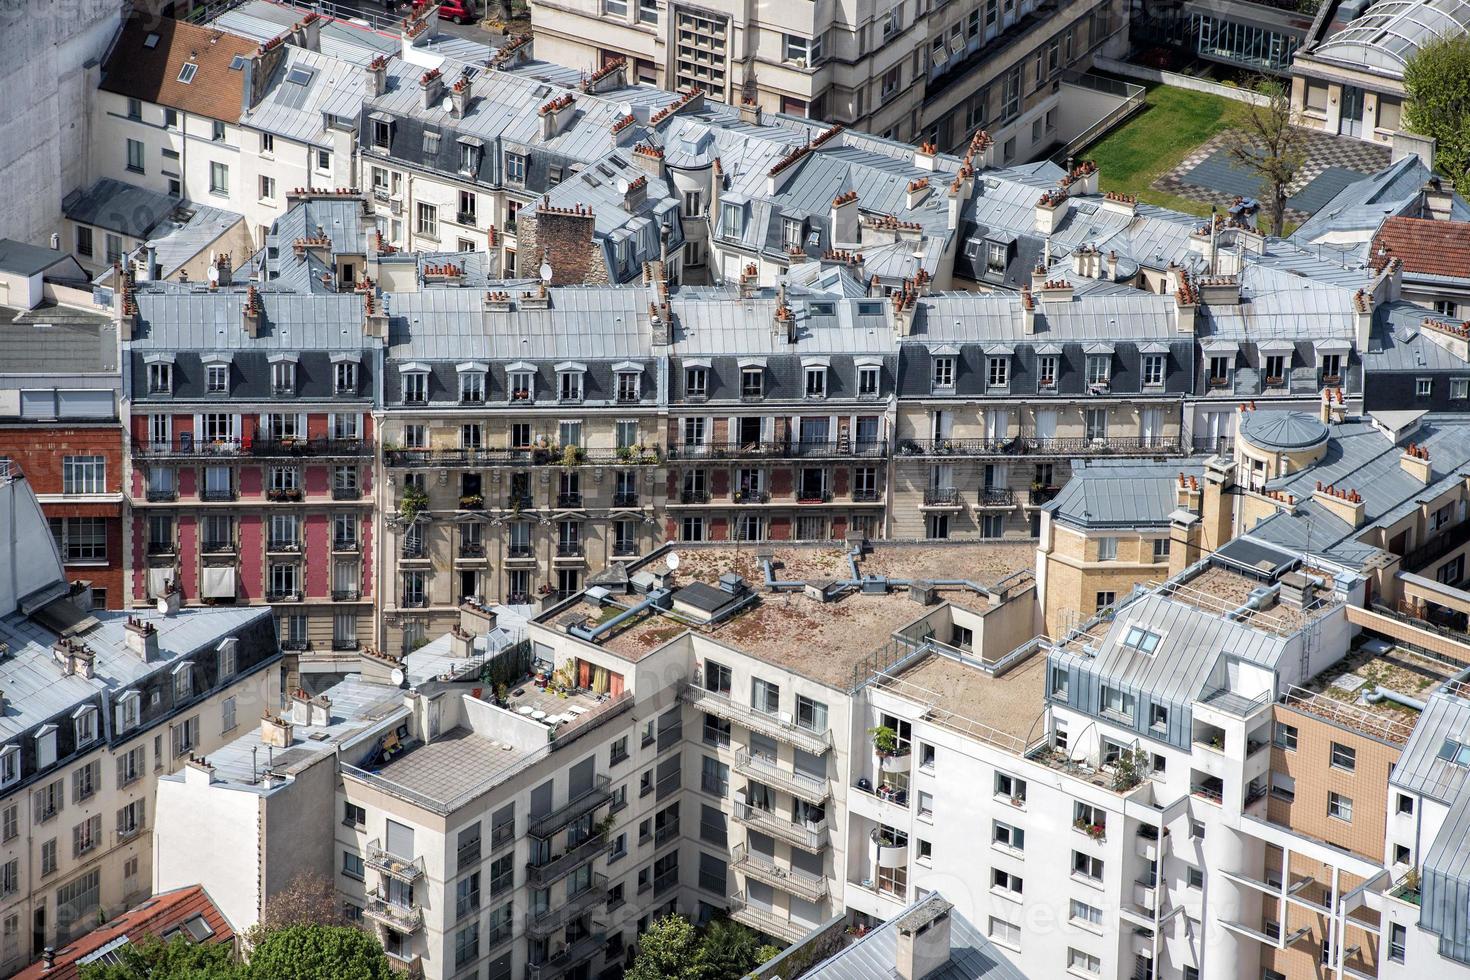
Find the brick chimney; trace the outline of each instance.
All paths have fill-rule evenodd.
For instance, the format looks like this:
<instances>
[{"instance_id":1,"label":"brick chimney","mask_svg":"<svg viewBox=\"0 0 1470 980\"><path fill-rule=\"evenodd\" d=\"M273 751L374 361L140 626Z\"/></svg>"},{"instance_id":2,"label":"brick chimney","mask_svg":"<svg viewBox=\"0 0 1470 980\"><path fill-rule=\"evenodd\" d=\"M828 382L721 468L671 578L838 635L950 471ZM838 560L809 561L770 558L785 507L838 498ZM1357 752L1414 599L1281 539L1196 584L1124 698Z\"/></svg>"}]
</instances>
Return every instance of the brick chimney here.
<instances>
[{"instance_id":1,"label":"brick chimney","mask_svg":"<svg viewBox=\"0 0 1470 980\"><path fill-rule=\"evenodd\" d=\"M369 92L370 96L375 97L383 95L386 91L386 76L387 58L381 55L371 60L366 69Z\"/></svg>"},{"instance_id":2,"label":"brick chimney","mask_svg":"<svg viewBox=\"0 0 1470 980\"><path fill-rule=\"evenodd\" d=\"M217 284L221 287L229 287L232 283L232 256L226 252L220 252L215 259L215 268L217 276Z\"/></svg>"},{"instance_id":3,"label":"brick chimney","mask_svg":"<svg viewBox=\"0 0 1470 980\"><path fill-rule=\"evenodd\" d=\"M320 41L321 19L319 14L314 11L306 14L301 21L293 26L293 42L298 46L316 52L320 52Z\"/></svg>"},{"instance_id":4,"label":"brick chimney","mask_svg":"<svg viewBox=\"0 0 1470 980\"><path fill-rule=\"evenodd\" d=\"M146 663L159 659L158 631L155 625L142 619L129 616L125 625L125 642L128 649Z\"/></svg>"},{"instance_id":5,"label":"brick chimney","mask_svg":"<svg viewBox=\"0 0 1470 980\"><path fill-rule=\"evenodd\" d=\"M626 60L620 58L605 65L587 77L582 83L582 91L592 94L599 94L621 88L626 87Z\"/></svg>"},{"instance_id":6,"label":"brick chimney","mask_svg":"<svg viewBox=\"0 0 1470 980\"><path fill-rule=\"evenodd\" d=\"M1023 334L1033 336L1036 332L1036 305L1031 289L1027 286L1023 285L1020 296Z\"/></svg>"},{"instance_id":7,"label":"brick chimney","mask_svg":"<svg viewBox=\"0 0 1470 980\"><path fill-rule=\"evenodd\" d=\"M457 624L449 630L449 644L450 656L456 659L472 659L476 653L474 646L474 635Z\"/></svg>"},{"instance_id":8,"label":"brick chimney","mask_svg":"<svg viewBox=\"0 0 1470 980\"><path fill-rule=\"evenodd\" d=\"M953 906L937 893L933 894L897 918L894 923L897 933L894 969L899 980L921 980L949 964L951 959L952 931L951 915Z\"/></svg>"},{"instance_id":9,"label":"brick chimney","mask_svg":"<svg viewBox=\"0 0 1470 980\"><path fill-rule=\"evenodd\" d=\"M437 108L441 100L443 89L442 75L439 69L433 68L420 75L421 101L422 108L426 110Z\"/></svg>"},{"instance_id":10,"label":"brick chimney","mask_svg":"<svg viewBox=\"0 0 1470 980\"><path fill-rule=\"evenodd\" d=\"M663 181L665 174L665 155L663 150L645 143L638 143L634 148L631 155L633 163L648 176L653 179Z\"/></svg>"},{"instance_id":11,"label":"brick chimney","mask_svg":"<svg viewBox=\"0 0 1470 980\"><path fill-rule=\"evenodd\" d=\"M450 94L451 102L451 114L454 119L461 119L465 115L472 100L472 82L467 76L461 76L451 88Z\"/></svg>"},{"instance_id":12,"label":"brick chimney","mask_svg":"<svg viewBox=\"0 0 1470 980\"><path fill-rule=\"evenodd\" d=\"M647 202L648 179L646 175L641 175L628 182L623 197L623 209L631 214L636 212Z\"/></svg>"},{"instance_id":13,"label":"brick chimney","mask_svg":"<svg viewBox=\"0 0 1470 980\"><path fill-rule=\"evenodd\" d=\"M913 163L916 169L931 171L935 170L936 160L938 152L937 146L933 143L925 142L915 147L913 154Z\"/></svg>"},{"instance_id":14,"label":"brick chimney","mask_svg":"<svg viewBox=\"0 0 1470 980\"><path fill-rule=\"evenodd\" d=\"M1356 529L1365 522L1365 503L1360 493L1355 489L1342 487L1318 481L1312 498L1336 516Z\"/></svg>"},{"instance_id":15,"label":"brick chimney","mask_svg":"<svg viewBox=\"0 0 1470 980\"><path fill-rule=\"evenodd\" d=\"M1401 468L1420 483L1427 485L1433 481L1433 473L1428 449L1411 442L1400 458Z\"/></svg>"},{"instance_id":16,"label":"brick chimney","mask_svg":"<svg viewBox=\"0 0 1470 980\"><path fill-rule=\"evenodd\" d=\"M255 285L247 287L245 303L242 309L242 325L245 335L253 339L259 336L261 313L261 305L259 295Z\"/></svg>"},{"instance_id":17,"label":"brick chimney","mask_svg":"<svg viewBox=\"0 0 1470 980\"><path fill-rule=\"evenodd\" d=\"M1049 235L1053 234L1067 212L1069 196L1059 191L1047 191L1040 196L1035 207L1034 220L1034 230L1041 235Z\"/></svg>"},{"instance_id":18,"label":"brick chimney","mask_svg":"<svg viewBox=\"0 0 1470 980\"><path fill-rule=\"evenodd\" d=\"M571 93L567 93L542 105L538 111L541 122L541 137L546 141L560 134L571 120L575 112L575 98Z\"/></svg>"}]
</instances>

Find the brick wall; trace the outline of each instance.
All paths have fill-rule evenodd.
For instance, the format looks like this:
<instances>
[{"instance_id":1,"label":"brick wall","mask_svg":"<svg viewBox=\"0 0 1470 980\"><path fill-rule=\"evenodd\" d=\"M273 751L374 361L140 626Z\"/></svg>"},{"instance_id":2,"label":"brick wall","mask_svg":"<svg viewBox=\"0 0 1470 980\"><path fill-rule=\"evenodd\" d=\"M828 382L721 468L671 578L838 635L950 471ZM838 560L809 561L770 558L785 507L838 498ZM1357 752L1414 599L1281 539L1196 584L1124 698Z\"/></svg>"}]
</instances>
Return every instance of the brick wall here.
<instances>
[{"instance_id":1,"label":"brick wall","mask_svg":"<svg viewBox=\"0 0 1470 980\"><path fill-rule=\"evenodd\" d=\"M608 284L609 278L602 251L594 241L595 219L592 213L538 207L534 214L522 214L518 219L518 251L520 267L524 274L534 276L544 260L552 266L551 285Z\"/></svg>"}]
</instances>

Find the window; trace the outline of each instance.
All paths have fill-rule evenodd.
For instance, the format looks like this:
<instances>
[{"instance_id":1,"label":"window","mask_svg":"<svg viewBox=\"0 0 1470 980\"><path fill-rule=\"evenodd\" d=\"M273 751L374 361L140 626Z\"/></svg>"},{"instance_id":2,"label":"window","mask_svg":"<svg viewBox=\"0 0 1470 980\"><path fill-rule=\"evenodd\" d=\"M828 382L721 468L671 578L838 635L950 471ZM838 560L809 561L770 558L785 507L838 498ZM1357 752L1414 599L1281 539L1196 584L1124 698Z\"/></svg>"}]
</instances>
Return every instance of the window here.
<instances>
[{"instance_id":1,"label":"window","mask_svg":"<svg viewBox=\"0 0 1470 980\"><path fill-rule=\"evenodd\" d=\"M229 169L226 164L218 162L210 162L210 182L209 187L210 193L218 195L229 195Z\"/></svg>"},{"instance_id":2,"label":"window","mask_svg":"<svg viewBox=\"0 0 1470 980\"><path fill-rule=\"evenodd\" d=\"M1129 627L1125 635L1123 643L1124 646L1136 649L1146 654L1152 655L1157 649L1160 639L1159 634L1147 630L1139 626L1134 625Z\"/></svg>"},{"instance_id":3,"label":"window","mask_svg":"<svg viewBox=\"0 0 1470 980\"><path fill-rule=\"evenodd\" d=\"M1328 807L1328 816L1348 822L1352 821L1352 799L1335 792L1329 792Z\"/></svg>"},{"instance_id":4,"label":"window","mask_svg":"<svg viewBox=\"0 0 1470 980\"><path fill-rule=\"evenodd\" d=\"M822 40L820 36L815 38L807 38L799 35L785 34L784 39L784 60L802 66L809 66L817 64L821 58Z\"/></svg>"},{"instance_id":5,"label":"window","mask_svg":"<svg viewBox=\"0 0 1470 980\"><path fill-rule=\"evenodd\" d=\"M746 367L741 370L741 393L743 398L760 398L763 394L763 388L764 370L759 367Z\"/></svg>"},{"instance_id":6,"label":"window","mask_svg":"<svg viewBox=\"0 0 1470 980\"><path fill-rule=\"evenodd\" d=\"M1105 713L1131 721L1134 717L1135 699L1133 695L1111 685L1103 685L1102 690L1102 706Z\"/></svg>"},{"instance_id":7,"label":"window","mask_svg":"<svg viewBox=\"0 0 1470 980\"><path fill-rule=\"evenodd\" d=\"M992 868L992 891L998 891L1009 896L1020 896L1023 892L1023 879L1019 876L999 868Z\"/></svg>"},{"instance_id":8,"label":"window","mask_svg":"<svg viewBox=\"0 0 1470 980\"><path fill-rule=\"evenodd\" d=\"M1332 767L1351 772L1355 770L1356 760L1356 753L1355 749L1333 742L1331 746L1330 763Z\"/></svg>"},{"instance_id":9,"label":"window","mask_svg":"<svg viewBox=\"0 0 1470 980\"><path fill-rule=\"evenodd\" d=\"M144 173L144 145L140 140L126 139L127 161L126 167L129 171L140 174Z\"/></svg>"},{"instance_id":10,"label":"window","mask_svg":"<svg viewBox=\"0 0 1470 980\"><path fill-rule=\"evenodd\" d=\"M1396 812L1401 815L1412 815L1414 811L1414 801L1412 797L1404 794L1397 794L1396 805Z\"/></svg>"},{"instance_id":11,"label":"window","mask_svg":"<svg viewBox=\"0 0 1470 980\"><path fill-rule=\"evenodd\" d=\"M788 250L799 249L802 243L803 235L803 221L798 218L783 218L782 223L782 247Z\"/></svg>"},{"instance_id":12,"label":"window","mask_svg":"<svg viewBox=\"0 0 1470 980\"><path fill-rule=\"evenodd\" d=\"M1406 926L1400 923L1390 923L1388 957L1391 962L1404 963L1406 957L1407 935Z\"/></svg>"},{"instance_id":13,"label":"window","mask_svg":"<svg viewBox=\"0 0 1470 980\"><path fill-rule=\"evenodd\" d=\"M1470 398L1470 379L1464 378L1455 378L1451 380L1451 398L1457 400L1462 400Z\"/></svg>"},{"instance_id":14,"label":"window","mask_svg":"<svg viewBox=\"0 0 1470 980\"><path fill-rule=\"evenodd\" d=\"M1100 611L1112 606L1116 600L1116 594L1112 591L1099 591L1095 593L1095 610Z\"/></svg>"},{"instance_id":15,"label":"window","mask_svg":"<svg viewBox=\"0 0 1470 980\"><path fill-rule=\"evenodd\" d=\"M1058 355L1041 355L1038 359L1038 385L1041 390L1055 388L1057 383L1057 377Z\"/></svg>"},{"instance_id":16,"label":"window","mask_svg":"<svg viewBox=\"0 0 1470 980\"><path fill-rule=\"evenodd\" d=\"M726 202L722 204L721 211L722 215L721 228L722 235L727 238L740 238L743 234L744 207L740 202Z\"/></svg>"},{"instance_id":17,"label":"window","mask_svg":"<svg viewBox=\"0 0 1470 980\"><path fill-rule=\"evenodd\" d=\"M1429 398L1432 394L1432 378L1417 378L1415 392L1417 398Z\"/></svg>"},{"instance_id":18,"label":"window","mask_svg":"<svg viewBox=\"0 0 1470 980\"><path fill-rule=\"evenodd\" d=\"M796 700L797 708L796 720L798 727L811 731L824 734L828 731L828 712L827 705L804 696L799 695Z\"/></svg>"},{"instance_id":19,"label":"window","mask_svg":"<svg viewBox=\"0 0 1470 980\"><path fill-rule=\"evenodd\" d=\"M1009 376L1008 375L1009 361L1007 357L999 356L988 357L988 386L992 388L1003 388L1008 387Z\"/></svg>"},{"instance_id":20,"label":"window","mask_svg":"<svg viewBox=\"0 0 1470 980\"><path fill-rule=\"evenodd\" d=\"M1155 387L1164 385L1165 356L1161 354L1146 354L1143 359L1143 384L1147 387Z\"/></svg>"},{"instance_id":21,"label":"window","mask_svg":"<svg viewBox=\"0 0 1470 980\"><path fill-rule=\"evenodd\" d=\"M861 366L858 372L858 393L860 397L876 397L879 389L879 368L875 366Z\"/></svg>"},{"instance_id":22,"label":"window","mask_svg":"<svg viewBox=\"0 0 1470 980\"><path fill-rule=\"evenodd\" d=\"M221 733L228 733L236 727L236 698L232 696L224 699L221 706Z\"/></svg>"},{"instance_id":23,"label":"window","mask_svg":"<svg viewBox=\"0 0 1470 980\"><path fill-rule=\"evenodd\" d=\"M1274 742L1276 746L1285 750L1296 751L1298 742L1298 730L1293 726L1277 722L1274 733Z\"/></svg>"},{"instance_id":24,"label":"window","mask_svg":"<svg viewBox=\"0 0 1470 980\"><path fill-rule=\"evenodd\" d=\"M808 366L805 372L805 393L807 398L825 398L827 391L827 369L823 366Z\"/></svg>"},{"instance_id":25,"label":"window","mask_svg":"<svg viewBox=\"0 0 1470 980\"><path fill-rule=\"evenodd\" d=\"M1012 804L1021 805L1026 801L1027 785L1026 780L1004 773L996 772L994 782L995 790L993 795L1008 799Z\"/></svg>"},{"instance_id":26,"label":"window","mask_svg":"<svg viewBox=\"0 0 1470 980\"><path fill-rule=\"evenodd\" d=\"M1155 563L1165 562L1169 558L1170 552L1170 539L1166 538L1154 538L1152 544L1153 558Z\"/></svg>"},{"instance_id":27,"label":"window","mask_svg":"<svg viewBox=\"0 0 1470 980\"><path fill-rule=\"evenodd\" d=\"M182 65L178 74L177 79L180 83L187 84L191 83L197 72L198 65L192 62L187 62Z\"/></svg>"},{"instance_id":28,"label":"window","mask_svg":"<svg viewBox=\"0 0 1470 980\"><path fill-rule=\"evenodd\" d=\"M403 400L404 404L424 404L428 402L427 391L429 375L425 372L415 371L402 374Z\"/></svg>"},{"instance_id":29,"label":"window","mask_svg":"<svg viewBox=\"0 0 1470 980\"><path fill-rule=\"evenodd\" d=\"M90 456L67 456L63 458L63 492L69 494L94 494L106 492L105 469L105 457L100 455Z\"/></svg>"},{"instance_id":30,"label":"window","mask_svg":"<svg viewBox=\"0 0 1470 980\"><path fill-rule=\"evenodd\" d=\"M416 228L417 234L428 237L437 237L437 207L420 201L417 205L417 221Z\"/></svg>"},{"instance_id":31,"label":"window","mask_svg":"<svg viewBox=\"0 0 1470 980\"><path fill-rule=\"evenodd\" d=\"M106 539L106 519L99 517L74 517L70 518L50 518L49 525L64 563L69 564L107 560Z\"/></svg>"},{"instance_id":32,"label":"window","mask_svg":"<svg viewBox=\"0 0 1470 980\"><path fill-rule=\"evenodd\" d=\"M1201 868L1191 865L1186 865L1186 882L1189 887L1195 889L1202 889L1204 882L1204 874Z\"/></svg>"},{"instance_id":33,"label":"window","mask_svg":"<svg viewBox=\"0 0 1470 980\"><path fill-rule=\"evenodd\" d=\"M685 370L686 397L700 399L707 397L707 370L702 367L692 367ZM687 422L691 420L686 420L686 431L688 427ZM702 423L702 419L697 421Z\"/></svg>"},{"instance_id":34,"label":"window","mask_svg":"<svg viewBox=\"0 0 1470 980\"><path fill-rule=\"evenodd\" d=\"M559 400L576 402L583 400L583 374L578 371L564 371L559 373Z\"/></svg>"},{"instance_id":35,"label":"window","mask_svg":"<svg viewBox=\"0 0 1470 980\"><path fill-rule=\"evenodd\" d=\"M993 916L989 919L988 935L991 940L1001 945L1014 949L1020 949L1020 927Z\"/></svg>"},{"instance_id":36,"label":"window","mask_svg":"<svg viewBox=\"0 0 1470 980\"><path fill-rule=\"evenodd\" d=\"M506 180L513 183L524 184L526 173L526 157L520 154L507 152L505 158Z\"/></svg>"},{"instance_id":37,"label":"window","mask_svg":"<svg viewBox=\"0 0 1470 980\"><path fill-rule=\"evenodd\" d=\"M365 870L363 858L355 852L344 850L342 854L342 871L345 876L360 881L365 879Z\"/></svg>"},{"instance_id":38,"label":"window","mask_svg":"<svg viewBox=\"0 0 1470 980\"><path fill-rule=\"evenodd\" d=\"M932 364L931 384L934 389L949 389L954 387L954 358L950 356L934 357Z\"/></svg>"},{"instance_id":39,"label":"window","mask_svg":"<svg viewBox=\"0 0 1470 980\"><path fill-rule=\"evenodd\" d=\"M1098 538L1098 544L1097 561L1113 561L1117 560L1117 551L1118 539L1114 537Z\"/></svg>"},{"instance_id":40,"label":"window","mask_svg":"<svg viewBox=\"0 0 1470 980\"><path fill-rule=\"evenodd\" d=\"M999 821L993 821L992 834L992 843L1017 851L1024 850L1025 838L1024 830Z\"/></svg>"},{"instance_id":41,"label":"window","mask_svg":"<svg viewBox=\"0 0 1470 980\"><path fill-rule=\"evenodd\" d=\"M1075 850L1072 853L1072 871L1074 875L1079 876L1095 881L1101 881L1103 874L1103 860Z\"/></svg>"},{"instance_id":42,"label":"window","mask_svg":"<svg viewBox=\"0 0 1470 980\"><path fill-rule=\"evenodd\" d=\"M261 175L259 179L259 199L262 201L271 201L275 199L276 193L275 177Z\"/></svg>"},{"instance_id":43,"label":"window","mask_svg":"<svg viewBox=\"0 0 1470 980\"><path fill-rule=\"evenodd\" d=\"M1101 928L1102 924L1102 910L1073 898L1070 902L1069 921L1091 931Z\"/></svg>"},{"instance_id":44,"label":"window","mask_svg":"<svg viewBox=\"0 0 1470 980\"><path fill-rule=\"evenodd\" d=\"M1157 730L1166 730L1168 726L1168 709L1166 705L1152 704L1150 707L1150 727Z\"/></svg>"},{"instance_id":45,"label":"window","mask_svg":"<svg viewBox=\"0 0 1470 980\"><path fill-rule=\"evenodd\" d=\"M778 713L780 690L779 686L759 678L753 678L751 704L755 710L768 714L774 715Z\"/></svg>"},{"instance_id":46,"label":"window","mask_svg":"<svg viewBox=\"0 0 1470 980\"><path fill-rule=\"evenodd\" d=\"M1065 667L1052 666L1050 682L1051 695L1055 699L1062 702L1067 702L1069 695L1070 674Z\"/></svg>"},{"instance_id":47,"label":"window","mask_svg":"<svg viewBox=\"0 0 1470 980\"><path fill-rule=\"evenodd\" d=\"M1097 975L1100 971L1100 960L1097 956L1072 948L1067 949L1067 966L1070 971L1091 975Z\"/></svg>"}]
</instances>

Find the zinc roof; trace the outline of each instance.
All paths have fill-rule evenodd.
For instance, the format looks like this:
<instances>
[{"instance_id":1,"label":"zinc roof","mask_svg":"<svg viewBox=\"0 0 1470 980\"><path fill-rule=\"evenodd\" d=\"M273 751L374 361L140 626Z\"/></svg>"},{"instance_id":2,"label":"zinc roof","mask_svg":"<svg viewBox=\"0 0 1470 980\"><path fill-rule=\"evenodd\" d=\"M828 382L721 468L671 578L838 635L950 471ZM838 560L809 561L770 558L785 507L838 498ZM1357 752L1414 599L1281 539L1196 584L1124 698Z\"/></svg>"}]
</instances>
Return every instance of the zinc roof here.
<instances>
[{"instance_id":1,"label":"zinc roof","mask_svg":"<svg viewBox=\"0 0 1470 980\"><path fill-rule=\"evenodd\" d=\"M646 357L650 354L652 337L647 315L649 294L641 288L589 287L552 287L548 309L529 309L516 302L511 312L484 311L482 294L478 290L430 289L414 293L395 293L384 296L390 316L389 356L394 359L424 358L429 360L582 358L595 360Z\"/></svg>"}]
</instances>

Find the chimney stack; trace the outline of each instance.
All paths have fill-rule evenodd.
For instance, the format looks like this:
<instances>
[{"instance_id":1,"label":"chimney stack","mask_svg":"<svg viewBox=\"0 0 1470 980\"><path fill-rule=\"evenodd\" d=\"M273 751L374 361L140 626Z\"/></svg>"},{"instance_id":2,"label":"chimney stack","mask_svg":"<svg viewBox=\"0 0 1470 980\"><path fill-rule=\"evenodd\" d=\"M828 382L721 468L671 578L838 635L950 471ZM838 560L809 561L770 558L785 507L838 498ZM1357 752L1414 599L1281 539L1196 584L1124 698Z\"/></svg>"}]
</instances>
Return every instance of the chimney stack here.
<instances>
[{"instance_id":1,"label":"chimney stack","mask_svg":"<svg viewBox=\"0 0 1470 980\"><path fill-rule=\"evenodd\" d=\"M385 56L379 55L370 62L366 69L368 80L370 96L375 97L383 95L386 91L386 72L387 60Z\"/></svg>"},{"instance_id":2,"label":"chimney stack","mask_svg":"<svg viewBox=\"0 0 1470 980\"><path fill-rule=\"evenodd\" d=\"M232 259L229 253L220 252L215 261L215 267L217 275L217 284L221 287L229 287L232 283Z\"/></svg>"},{"instance_id":3,"label":"chimney stack","mask_svg":"<svg viewBox=\"0 0 1470 980\"><path fill-rule=\"evenodd\" d=\"M129 616L125 625L125 640L127 648L146 663L159 659L158 631L155 625L139 618Z\"/></svg>"},{"instance_id":4,"label":"chimney stack","mask_svg":"<svg viewBox=\"0 0 1470 980\"><path fill-rule=\"evenodd\" d=\"M472 87L471 80L466 76L461 76L452 87L450 92L451 102L451 116L456 119L462 119L467 111L472 99Z\"/></svg>"},{"instance_id":5,"label":"chimney stack","mask_svg":"<svg viewBox=\"0 0 1470 980\"><path fill-rule=\"evenodd\" d=\"M442 74L438 68L433 68L423 73L420 78L420 83L422 99L421 104L423 109L430 110L437 108L440 102L443 90Z\"/></svg>"},{"instance_id":6,"label":"chimney stack","mask_svg":"<svg viewBox=\"0 0 1470 980\"><path fill-rule=\"evenodd\" d=\"M247 288L245 304L242 309L242 324L245 334L252 339L259 337L261 309L260 299L256 286L252 285Z\"/></svg>"},{"instance_id":7,"label":"chimney stack","mask_svg":"<svg viewBox=\"0 0 1470 980\"><path fill-rule=\"evenodd\" d=\"M833 199L830 212L830 233L833 244L852 245L856 244L860 241L858 197L857 191L849 191Z\"/></svg>"},{"instance_id":8,"label":"chimney stack","mask_svg":"<svg viewBox=\"0 0 1470 980\"><path fill-rule=\"evenodd\" d=\"M551 100L541 106L538 112L541 122L541 135L543 140L550 140L563 131L575 112L575 99L571 93L566 93L561 96Z\"/></svg>"},{"instance_id":9,"label":"chimney stack","mask_svg":"<svg viewBox=\"0 0 1470 980\"><path fill-rule=\"evenodd\" d=\"M899 980L921 980L950 963L952 940L952 905L935 892L893 922L897 931L895 971Z\"/></svg>"}]
</instances>

